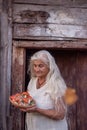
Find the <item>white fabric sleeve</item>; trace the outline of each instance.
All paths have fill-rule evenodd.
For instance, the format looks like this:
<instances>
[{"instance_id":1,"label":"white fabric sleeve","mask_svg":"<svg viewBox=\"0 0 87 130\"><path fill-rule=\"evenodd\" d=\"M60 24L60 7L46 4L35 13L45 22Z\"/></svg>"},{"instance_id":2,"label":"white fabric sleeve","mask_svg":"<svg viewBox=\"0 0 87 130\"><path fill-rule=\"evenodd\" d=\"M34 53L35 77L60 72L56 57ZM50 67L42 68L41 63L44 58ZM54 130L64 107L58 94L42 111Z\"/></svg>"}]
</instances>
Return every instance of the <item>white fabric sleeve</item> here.
<instances>
[{"instance_id":1,"label":"white fabric sleeve","mask_svg":"<svg viewBox=\"0 0 87 130\"><path fill-rule=\"evenodd\" d=\"M67 111L67 106L64 101L63 98L64 97L59 97L55 99L54 102L55 110L59 113L64 113L62 112L66 113Z\"/></svg>"}]
</instances>

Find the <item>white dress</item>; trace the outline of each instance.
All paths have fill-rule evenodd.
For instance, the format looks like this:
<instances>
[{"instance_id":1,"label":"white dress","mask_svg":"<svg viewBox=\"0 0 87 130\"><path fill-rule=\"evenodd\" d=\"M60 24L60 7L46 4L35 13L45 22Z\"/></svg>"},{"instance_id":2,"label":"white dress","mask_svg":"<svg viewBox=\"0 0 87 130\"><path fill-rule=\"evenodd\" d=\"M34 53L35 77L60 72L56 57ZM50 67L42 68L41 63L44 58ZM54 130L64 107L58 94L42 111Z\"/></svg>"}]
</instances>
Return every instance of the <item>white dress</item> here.
<instances>
[{"instance_id":1,"label":"white dress","mask_svg":"<svg viewBox=\"0 0 87 130\"><path fill-rule=\"evenodd\" d=\"M62 120L54 120L45 116L42 115L38 113L33 112L35 113L26 113L26 126L25 124L26 128L24 129L29 130L68 130L67 125L66 117ZM50 96L47 92L47 84L46 84L42 87L38 89L36 87L36 80L32 82L33 81L31 81L28 86L28 90L31 95L35 100L36 101L36 105L40 108L45 109L52 109L54 108L54 104Z\"/></svg>"}]
</instances>

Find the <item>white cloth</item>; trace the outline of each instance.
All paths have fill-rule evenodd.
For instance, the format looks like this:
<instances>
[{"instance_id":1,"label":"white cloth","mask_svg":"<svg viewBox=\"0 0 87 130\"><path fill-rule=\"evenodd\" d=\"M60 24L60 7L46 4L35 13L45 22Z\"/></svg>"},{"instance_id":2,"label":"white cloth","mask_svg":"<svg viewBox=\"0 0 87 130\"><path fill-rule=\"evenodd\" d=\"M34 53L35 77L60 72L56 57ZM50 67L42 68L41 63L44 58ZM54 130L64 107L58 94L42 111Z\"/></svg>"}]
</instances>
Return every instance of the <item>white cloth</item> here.
<instances>
[{"instance_id":1,"label":"white cloth","mask_svg":"<svg viewBox=\"0 0 87 130\"><path fill-rule=\"evenodd\" d=\"M68 130L67 125L66 117L62 120L54 120L42 115L38 113L34 113L36 112L32 113L26 113L26 130ZM47 92L47 84L46 84L42 87L38 89L36 87L36 80L34 81L29 83L28 88L28 90L32 97L35 99L37 107L44 109L53 109L54 107L54 103L50 96Z\"/></svg>"}]
</instances>

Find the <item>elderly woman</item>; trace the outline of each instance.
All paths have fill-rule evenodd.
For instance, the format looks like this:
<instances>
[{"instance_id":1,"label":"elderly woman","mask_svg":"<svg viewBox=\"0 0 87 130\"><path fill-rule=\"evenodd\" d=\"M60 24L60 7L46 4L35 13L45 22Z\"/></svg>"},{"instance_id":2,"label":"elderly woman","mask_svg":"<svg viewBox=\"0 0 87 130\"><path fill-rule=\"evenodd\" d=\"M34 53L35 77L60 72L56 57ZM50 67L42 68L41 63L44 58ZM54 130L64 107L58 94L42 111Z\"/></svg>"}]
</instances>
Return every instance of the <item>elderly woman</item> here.
<instances>
[{"instance_id":1,"label":"elderly woman","mask_svg":"<svg viewBox=\"0 0 87 130\"><path fill-rule=\"evenodd\" d=\"M29 108L23 109L22 111L26 112L26 124L25 122L26 128L24 129L29 130L68 130L67 124L66 117L67 108L65 103L63 99L64 94L66 90L66 85L62 77L53 57L49 52L45 50L43 50L36 52L31 58L29 67L31 79L28 85L28 91L36 102L36 106Z\"/></svg>"}]
</instances>

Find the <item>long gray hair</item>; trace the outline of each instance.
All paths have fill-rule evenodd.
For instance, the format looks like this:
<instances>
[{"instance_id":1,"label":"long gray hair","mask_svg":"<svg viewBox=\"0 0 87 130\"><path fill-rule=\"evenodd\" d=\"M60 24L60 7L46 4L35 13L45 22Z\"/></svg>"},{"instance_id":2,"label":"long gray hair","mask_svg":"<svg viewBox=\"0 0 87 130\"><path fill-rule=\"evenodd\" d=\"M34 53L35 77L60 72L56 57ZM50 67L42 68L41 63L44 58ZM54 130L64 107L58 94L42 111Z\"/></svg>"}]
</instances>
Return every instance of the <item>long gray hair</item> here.
<instances>
[{"instance_id":1,"label":"long gray hair","mask_svg":"<svg viewBox=\"0 0 87 130\"><path fill-rule=\"evenodd\" d=\"M38 59L42 60L46 65L47 63L47 65L49 68L49 72L47 76L46 81L48 85L48 92L52 94L54 90L55 95L59 96L59 97L63 95L64 95L66 89L66 85L65 82L62 77L60 73L60 71L57 64L56 63L54 58L49 52L45 50L40 50L42 51L39 51L34 54L32 55L34 56L31 56L29 69L30 71L30 75L32 79L36 77L35 76L33 69L33 62L31 61Z\"/></svg>"}]
</instances>

